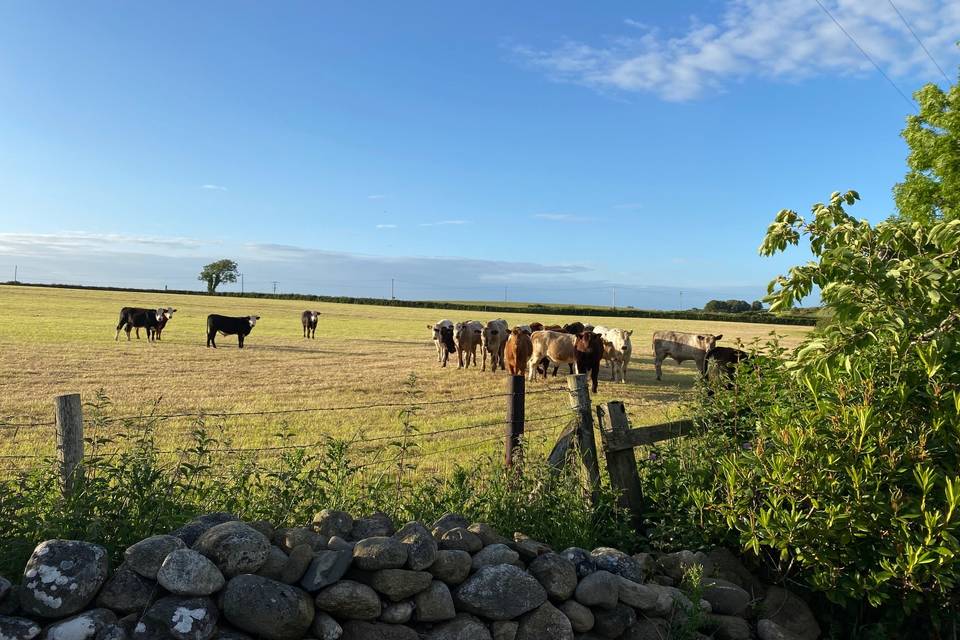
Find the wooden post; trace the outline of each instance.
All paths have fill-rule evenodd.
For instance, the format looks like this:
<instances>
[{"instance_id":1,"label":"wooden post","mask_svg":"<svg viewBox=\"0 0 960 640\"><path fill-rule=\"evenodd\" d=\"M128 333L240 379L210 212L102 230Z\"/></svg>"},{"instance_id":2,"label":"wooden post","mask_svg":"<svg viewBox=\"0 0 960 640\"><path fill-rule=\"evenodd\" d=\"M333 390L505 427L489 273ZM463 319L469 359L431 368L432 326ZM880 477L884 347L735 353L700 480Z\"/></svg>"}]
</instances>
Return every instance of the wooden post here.
<instances>
[{"instance_id":1,"label":"wooden post","mask_svg":"<svg viewBox=\"0 0 960 640\"><path fill-rule=\"evenodd\" d=\"M586 373L567 376L568 385L570 392L570 406L577 414L577 433L576 440L582 461L587 470L591 488L593 503L597 505L600 483L600 475L591 406Z\"/></svg>"},{"instance_id":2,"label":"wooden post","mask_svg":"<svg viewBox=\"0 0 960 640\"><path fill-rule=\"evenodd\" d=\"M613 450L607 446L611 433L623 434L629 431L629 424L624 404L618 400L606 403L606 411L602 406L597 407L599 426L611 485L618 493L618 504L631 512L631 519L637 532L643 532L643 495L634 452L632 448ZM604 413L608 419L609 427L605 424Z\"/></svg>"},{"instance_id":3,"label":"wooden post","mask_svg":"<svg viewBox=\"0 0 960 640\"><path fill-rule=\"evenodd\" d=\"M60 466L61 490L64 496L70 495L74 487L76 479L82 474L82 462L84 454L83 428L81 398L79 394L58 395L55 399L56 431L56 441L58 461Z\"/></svg>"},{"instance_id":4,"label":"wooden post","mask_svg":"<svg viewBox=\"0 0 960 640\"><path fill-rule=\"evenodd\" d=\"M524 432L525 412L525 378L522 374L507 377L507 388L509 395L507 399L507 427L505 451L505 463L508 468L513 465L515 455L522 456L522 437Z\"/></svg>"}]
</instances>

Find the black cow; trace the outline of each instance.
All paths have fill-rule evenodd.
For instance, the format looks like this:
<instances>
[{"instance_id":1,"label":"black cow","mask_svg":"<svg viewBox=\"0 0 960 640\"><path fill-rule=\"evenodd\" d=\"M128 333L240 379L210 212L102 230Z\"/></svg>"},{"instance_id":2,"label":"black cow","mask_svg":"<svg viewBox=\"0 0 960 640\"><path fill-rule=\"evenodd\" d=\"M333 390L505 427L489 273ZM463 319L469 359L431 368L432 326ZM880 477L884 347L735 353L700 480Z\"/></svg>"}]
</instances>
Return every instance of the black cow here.
<instances>
[{"instance_id":1,"label":"black cow","mask_svg":"<svg viewBox=\"0 0 960 640\"><path fill-rule=\"evenodd\" d=\"M147 327L147 332L148 340L152 335L155 340L161 340L161 335L169 319L172 319L173 314L177 309L168 306L167 310L169 314L164 316L157 324L154 328ZM139 333L137 329L137 336L139 340Z\"/></svg>"},{"instance_id":2,"label":"black cow","mask_svg":"<svg viewBox=\"0 0 960 640\"><path fill-rule=\"evenodd\" d=\"M601 336L590 331L585 331L578 335L576 346L577 352L577 369L579 373L589 373L592 381L592 393L597 393L599 371L604 349L603 341Z\"/></svg>"},{"instance_id":3,"label":"black cow","mask_svg":"<svg viewBox=\"0 0 960 640\"><path fill-rule=\"evenodd\" d=\"M131 330L136 327L139 340L139 328L146 328L148 340L153 340L153 334L152 330L162 322L164 323L172 317L173 310L169 308L148 309L129 307L124 307L120 311L115 340L119 339L120 329L124 330L129 341L131 337Z\"/></svg>"},{"instance_id":4,"label":"black cow","mask_svg":"<svg viewBox=\"0 0 960 640\"><path fill-rule=\"evenodd\" d=\"M711 359L717 363L718 371L732 381L738 364L750 359L750 354L741 350L735 348L720 346L722 347L714 347L708 351L705 357L705 362L703 372L705 374L709 366Z\"/></svg>"},{"instance_id":5,"label":"black cow","mask_svg":"<svg viewBox=\"0 0 960 640\"><path fill-rule=\"evenodd\" d=\"M307 310L302 312L301 316L303 329L303 337L308 338L315 338L315 334L318 322L318 316L321 314L317 311L313 311Z\"/></svg>"},{"instance_id":6,"label":"black cow","mask_svg":"<svg viewBox=\"0 0 960 640\"><path fill-rule=\"evenodd\" d=\"M231 317L215 314L210 314L207 318L207 347L211 347L216 348L215 339L217 333L224 335L238 335L238 340L239 348L243 349L244 339L252 330L260 316L252 316Z\"/></svg>"}]
</instances>

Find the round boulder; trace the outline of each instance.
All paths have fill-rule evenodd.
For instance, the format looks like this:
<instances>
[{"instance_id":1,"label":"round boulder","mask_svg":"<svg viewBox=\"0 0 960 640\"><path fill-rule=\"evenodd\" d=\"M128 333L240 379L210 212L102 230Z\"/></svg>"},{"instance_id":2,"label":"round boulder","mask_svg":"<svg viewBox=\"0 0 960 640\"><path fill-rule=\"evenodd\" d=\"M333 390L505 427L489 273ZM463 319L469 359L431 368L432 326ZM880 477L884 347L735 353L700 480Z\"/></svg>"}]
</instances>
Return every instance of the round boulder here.
<instances>
[{"instance_id":1,"label":"round boulder","mask_svg":"<svg viewBox=\"0 0 960 640\"><path fill-rule=\"evenodd\" d=\"M472 561L472 570L478 570L485 566L490 566L500 564L516 564L519 559L519 554L504 544L499 543L495 543L484 547L473 556Z\"/></svg>"},{"instance_id":2,"label":"round boulder","mask_svg":"<svg viewBox=\"0 0 960 640\"><path fill-rule=\"evenodd\" d=\"M457 615L452 595L447 584L438 580L434 580L427 589L417 594L414 599L416 618L419 622L436 622L450 619Z\"/></svg>"},{"instance_id":3,"label":"round boulder","mask_svg":"<svg viewBox=\"0 0 960 640\"><path fill-rule=\"evenodd\" d=\"M265 563L270 552L271 545L268 539L259 531L240 521L232 521L213 526L201 535L193 545L193 549L213 561L227 579L242 574L254 573Z\"/></svg>"},{"instance_id":4,"label":"round boulder","mask_svg":"<svg viewBox=\"0 0 960 640\"><path fill-rule=\"evenodd\" d=\"M438 550L437 542L429 531L420 522L410 522L403 526L394 536L408 548L407 568L417 571L426 569L432 565L436 559Z\"/></svg>"},{"instance_id":5,"label":"round boulder","mask_svg":"<svg viewBox=\"0 0 960 640\"><path fill-rule=\"evenodd\" d=\"M427 572L398 569L385 569L374 572L371 577L370 585L377 591L395 602L404 600L430 587L433 576Z\"/></svg>"},{"instance_id":6,"label":"round boulder","mask_svg":"<svg viewBox=\"0 0 960 640\"><path fill-rule=\"evenodd\" d=\"M395 602L387 604L383 606L379 621L392 624L406 624L411 619L414 609L414 604L408 600L403 602Z\"/></svg>"},{"instance_id":7,"label":"round boulder","mask_svg":"<svg viewBox=\"0 0 960 640\"><path fill-rule=\"evenodd\" d=\"M357 568L370 571L403 567L407 560L408 556L407 546L395 538L386 536L376 536L359 540L353 548L353 561Z\"/></svg>"},{"instance_id":8,"label":"round boulder","mask_svg":"<svg viewBox=\"0 0 960 640\"><path fill-rule=\"evenodd\" d=\"M567 616L571 623L572 628L575 633L585 633L593 628L595 620L594 615L591 609L579 603L575 600L571 599L561 604L559 609Z\"/></svg>"},{"instance_id":9,"label":"round boulder","mask_svg":"<svg viewBox=\"0 0 960 640\"><path fill-rule=\"evenodd\" d=\"M27 613L46 618L62 618L82 610L94 597L106 580L108 571L108 555L103 547L88 542L56 539L43 542L36 547L25 567L20 595L20 605Z\"/></svg>"},{"instance_id":10,"label":"round boulder","mask_svg":"<svg viewBox=\"0 0 960 640\"><path fill-rule=\"evenodd\" d=\"M168 554L175 550L187 547L180 538L170 535L155 535L140 541L127 548L124 554L125 563L130 569L151 580L156 580L158 570Z\"/></svg>"},{"instance_id":11,"label":"round boulder","mask_svg":"<svg viewBox=\"0 0 960 640\"><path fill-rule=\"evenodd\" d=\"M392 536L395 532L395 528L393 523L389 516L381 512L377 512L370 516L354 520L350 533L350 538L354 540L361 540L365 538L374 537Z\"/></svg>"},{"instance_id":12,"label":"round boulder","mask_svg":"<svg viewBox=\"0 0 960 640\"><path fill-rule=\"evenodd\" d=\"M586 606L607 609L612 609L617 605L619 598L620 585L618 577L606 571L596 571L583 578L578 584L575 590L574 595L577 601Z\"/></svg>"},{"instance_id":13,"label":"round boulder","mask_svg":"<svg viewBox=\"0 0 960 640\"><path fill-rule=\"evenodd\" d=\"M598 569L589 551L576 547L571 547L562 551L559 555L573 563L576 569L578 579L581 579Z\"/></svg>"},{"instance_id":14,"label":"round boulder","mask_svg":"<svg viewBox=\"0 0 960 640\"><path fill-rule=\"evenodd\" d=\"M319 640L338 640L343 634L343 630L336 620L326 613L321 611L317 611L310 629L313 636Z\"/></svg>"},{"instance_id":15,"label":"round boulder","mask_svg":"<svg viewBox=\"0 0 960 640\"><path fill-rule=\"evenodd\" d=\"M594 612L594 633L601 635L608 638L618 638L624 631L635 623L637 619L634 609L622 603L618 603L614 608L609 610L601 609Z\"/></svg>"},{"instance_id":16,"label":"round boulder","mask_svg":"<svg viewBox=\"0 0 960 640\"><path fill-rule=\"evenodd\" d=\"M196 551L189 549L179 549L170 553L163 562L157 574L157 579L160 585L172 593L178 595L204 596L213 594L223 588L225 581L223 574L208 558Z\"/></svg>"},{"instance_id":17,"label":"round boulder","mask_svg":"<svg viewBox=\"0 0 960 640\"><path fill-rule=\"evenodd\" d=\"M352 552L344 550L325 550L313 554L309 565L300 580L300 586L311 594L340 580L350 567L352 560Z\"/></svg>"},{"instance_id":18,"label":"round boulder","mask_svg":"<svg viewBox=\"0 0 960 640\"><path fill-rule=\"evenodd\" d=\"M91 640L109 625L115 624L117 620L116 615L108 609L99 608L87 611L50 625L45 631L44 640Z\"/></svg>"},{"instance_id":19,"label":"round boulder","mask_svg":"<svg viewBox=\"0 0 960 640\"><path fill-rule=\"evenodd\" d=\"M315 602L317 608L341 619L374 620L381 615L381 602L377 593L369 586L350 580L342 580L318 592Z\"/></svg>"},{"instance_id":20,"label":"round boulder","mask_svg":"<svg viewBox=\"0 0 960 640\"><path fill-rule=\"evenodd\" d=\"M436 560L427 570L436 578L450 585L456 585L461 583L466 580L470 572L472 564L472 558L470 554L464 551L456 551L440 550L437 554Z\"/></svg>"},{"instance_id":21,"label":"round boulder","mask_svg":"<svg viewBox=\"0 0 960 640\"><path fill-rule=\"evenodd\" d=\"M715 578L705 578L702 583L702 598L711 604L712 613L728 615L739 615L744 612L751 600L750 594L739 586L723 579Z\"/></svg>"},{"instance_id":22,"label":"round boulder","mask_svg":"<svg viewBox=\"0 0 960 640\"><path fill-rule=\"evenodd\" d=\"M461 613L451 620L434 627L426 637L426 640L493 640L490 632L484 623L473 616Z\"/></svg>"},{"instance_id":23,"label":"round boulder","mask_svg":"<svg viewBox=\"0 0 960 640\"><path fill-rule=\"evenodd\" d=\"M528 570L542 585L551 599L558 601L564 601L571 597L577 585L577 577L576 568L572 562L555 553L546 553L533 560L528 566Z\"/></svg>"},{"instance_id":24,"label":"round boulder","mask_svg":"<svg viewBox=\"0 0 960 640\"><path fill-rule=\"evenodd\" d=\"M480 537L476 534L463 527L456 527L443 533L439 539L439 545L440 549L449 550L460 550L475 553L479 551L483 548L483 543Z\"/></svg>"},{"instance_id":25,"label":"round boulder","mask_svg":"<svg viewBox=\"0 0 960 640\"><path fill-rule=\"evenodd\" d=\"M639 583L644 581L647 576L643 562L619 550L608 547L601 547L591 551L591 557L597 569L609 572Z\"/></svg>"},{"instance_id":26,"label":"round boulder","mask_svg":"<svg viewBox=\"0 0 960 640\"><path fill-rule=\"evenodd\" d=\"M299 588L255 575L240 575L229 580L222 596L222 613L232 625L255 636L260 636L269 640L298 640L304 636L314 619L314 605L308 594Z\"/></svg>"},{"instance_id":27,"label":"round boulder","mask_svg":"<svg viewBox=\"0 0 960 640\"><path fill-rule=\"evenodd\" d=\"M12 640L32 640L41 634L42 629L39 624L31 620L25 618L4 616L0 616L0 638Z\"/></svg>"},{"instance_id":28,"label":"round boulder","mask_svg":"<svg viewBox=\"0 0 960 640\"><path fill-rule=\"evenodd\" d=\"M546 601L547 593L537 580L528 573L512 565L496 565L482 568L456 589L455 599L459 609L492 620L509 620L538 607Z\"/></svg>"},{"instance_id":29,"label":"round boulder","mask_svg":"<svg viewBox=\"0 0 960 640\"><path fill-rule=\"evenodd\" d=\"M574 635L571 623L568 617L549 602L545 602L532 611L521 617L515 640L540 640L546 638L553 640L573 640Z\"/></svg>"},{"instance_id":30,"label":"round boulder","mask_svg":"<svg viewBox=\"0 0 960 640\"><path fill-rule=\"evenodd\" d=\"M227 522L239 520L235 515L223 512L214 512L216 513L205 514L195 518L170 534L181 539L187 547L191 547L198 538L205 532L213 526Z\"/></svg>"},{"instance_id":31,"label":"round boulder","mask_svg":"<svg viewBox=\"0 0 960 640\"><path fill-rule=\"evenodd\" d=\"M343 633L342 640L419 640L420 636L412 628L402 625L366 621L362 620L349 620L343 623Z\"/></svg>"},{"instance_id":32,"label":"round boulder","mask_svg":"<svg viewBox=\"0 0 960 640\"><path fill-rule=\"evenodd\" d=\"M313 527L315 531L324 536L345 538L349 537L353 527L353 519L349 513L342 511L328 509L324 509L315 516L313 522Z\"/></svg>"},{"instance_id":33,"label":"round boulder","mask_svg":"<svg viewBox=\"0 0 960 640\"><path fill-rule=\"evenodd\" d=\"M116 570L97 595L96 602L97 606L109 609L124 614L144 610L154 595L157 587L155 582L144 577L130 569L127 565L123 564Z\"/></svg>"},{"instance_id":34,"label":"round boulder","mask_svg":"<svg viewBox=\"0 0 960 640\"><path fill-rule=\"evenodd\" d=\"M208 597L187 598L171 596L159 599L147 610L134 633L134 638L168 637L177 640L209 640L216 632L219 613L215 603Z\"/></svg>"}]
</instances>

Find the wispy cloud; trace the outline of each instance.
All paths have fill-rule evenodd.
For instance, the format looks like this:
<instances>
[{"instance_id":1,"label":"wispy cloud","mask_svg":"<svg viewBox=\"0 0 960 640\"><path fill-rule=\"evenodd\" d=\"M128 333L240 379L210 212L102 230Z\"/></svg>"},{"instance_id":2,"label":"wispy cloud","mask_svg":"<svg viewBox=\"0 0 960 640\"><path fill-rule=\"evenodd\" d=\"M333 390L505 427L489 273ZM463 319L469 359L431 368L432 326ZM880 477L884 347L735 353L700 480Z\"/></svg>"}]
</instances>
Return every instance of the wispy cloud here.
<instances>
[{"instance_id":1,"label":"wispy cloud","mask_svg":"<svg viewBox=\"0 0 960 640\"><path fill-rule=\"evenodd\" d=\"M578 84L602 91L649 93L669 101L687 101L724 88L730 83L755 77L785 81L832 74L876 74L872 66L815 2L800 2L796 0L727 0L718 19L708 23L692 18L688 26L678 33L667 33L630 19L623 21L630 33L610 35L593 43L571 38L549 47L522 45L511 47L514 54L528 66L540 70L553 80ZM826 7L891 77L919 74L930 79L939 79L939 73L907 30L891 5L875 0L823 0ZM960 4L954 0L918 0L899 4L902 13L942 67L949 68L960 60L954 41L960 31Z\"/></svg>"},{"instance_id":2,"label":"wispy cloud","mask_svg":"<svg viewBox=\"0 0 960 640\"><path fill-rule=\"evenodd\" d=\"M387 196L384 194L372 194L367 196L367 199L372 200L381 200L386 198Z\"/></svg>"},{"instance_id":3,"label":"wispy cloud","mask_svg":"<svg viewBox=\"0 0 960 640\"><path fill-rule=\"evenodd\" d=\"M457 219L458 220L443 220L435 222L421 223L420 222L419 226L426 227L434 226L453 225L460 225L469 224L469 221Z\"/></svg>"},{"instance_id":4,"label":"wispy cloud","mask_svg":"<svg viewBox=\"0 0 960 640\"><path fill-rule=\"evenodd\" d=\"M0 255L36 255L46 253L64 253L94 251L102 252L125 253L161 250L171 253L190 251L213 245L197 239L184 237L169 237L147 236L117 233L97 233L77 231L68 231L54 234L4 233L0 233Z\"/></svg>"},{"instance_id":5,"label":"wispy cloud","mask_svg":"<svg viewBox=\"0 0 960 640\"><path fill-rule=\"evenodd\" d=\"M224 191L228 191L228 188L224 186L213 184L205 184L200 187L205 190Z\"/></svg>"},{"instance_id":6,"label":"wispy cloud","mask_svg":"<svg viewBox=\"0 0 960 640\"><path fill-rule=\"evenodd\" d=\"M374 226L378 229L393 229L398 227L398 225L396 224L378 224Z\"/></svg>"},{"instance_id":7,"label":"wispy cloud","mask_svg":"<svg viewBox=\"0 0 960 640\"><path fill-rule=\"evenodd\" d=\"M532 218L552 221L573 222L582 222L591 221L593 218L567 213L540 213L532 215Z\"/></svg>"}]
</instances>

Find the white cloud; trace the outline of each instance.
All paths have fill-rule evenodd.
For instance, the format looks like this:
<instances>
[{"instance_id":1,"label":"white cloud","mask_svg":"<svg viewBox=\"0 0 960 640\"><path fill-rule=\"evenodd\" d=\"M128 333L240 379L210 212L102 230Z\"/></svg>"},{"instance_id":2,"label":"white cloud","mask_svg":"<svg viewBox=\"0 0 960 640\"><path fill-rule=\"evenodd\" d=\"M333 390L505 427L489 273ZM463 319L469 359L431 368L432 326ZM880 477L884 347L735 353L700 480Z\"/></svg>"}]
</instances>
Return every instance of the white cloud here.
<instances>
[{"instance_id":1,"label":"white cloud","mask_svg":"<svg viewBox=\"0 0 960 640\"><path fill-rule=\"evenodd\" d=\"M872 66L815 2L795 0L727 0L719 18L710 23L693 19L681 33L669 34L629 19L630 34L607 37L595 45L570 38L553 47L514 46L512 51L523 61L557 81L576 83L602 91L650 93L669 101L686 101L723 88L730 82L756 77L786 81L832 74L876 74ZM930 81L942 78L905 27L890 4L876 0L822 0L831 13L888 74L896 78L914 74ZM960 32L960 4L954 0L900 0L898 7L943 69L954 69L960 57L954 42Z\"/></svg>"},{"instance_id":2,"label":"white cloud","mask_svg":"<svg viewBox=\"0 0 960 640\"><path fill-rule=\"evenodd\" d=\"M387 196L383 194L371 194L373 195L368 195L367 198L371 200L378 200L385 199Z\"/></svg>"},{"instance_id":3,"label":"white cloud","mask_svg":"<svg viewBox=\"0 0 960 640\"><path fill-rule=\"evenodd\" d=\"M63 254L92 251L119 253L130 253L161 250L171 254L180 254L212 246L216 243L207 243L193 238L145 236L117 233L99 233L69 231L55 234L0 233L0 255L17 256L25 256L51 254Z\"/></svg>"},{"instance_id":4,"label":"white cloud","mask_svg":"<svg viewBox=\"0 0 960 640\"><path fill-rule=\"evenodd\" d=\"M583 222L592 220L592 218L566 213L539 213L533 215L533 218L553 221L574 222Z\"/></svg>"},{"instance_id":5,"label":"white cloud","mask_svg":"<svg viewBox=\"0 0 960 640\"><path fill-rule=\"evenodd\" d=\"M201 186L201 188L207 190L224 191L228 191L227 187L219 185L213 184L205 184Z\"/></svg>"},{"instance_id":6,"label":"white cloud","mask_svg":"<svg viewBox=\"0 0 960 640\"><path fill-rule=\"evenodd\" d=\"M376 227L378 229L393 229L398 227L398 225L394 224L377 224Z\"/></svg>"},{"instance_id":7,"label":"white cloud","mask_svg":"<svg viewBox=\"0 0 960 640\"><path fill-rule=\"evenodd\" d=\"M469 222L465 220L444 220L440 221L427 223L420 223L419 226L426 227L434 226L451 225L460 225L469 224Z\"/></svg>"}]
</instances>

